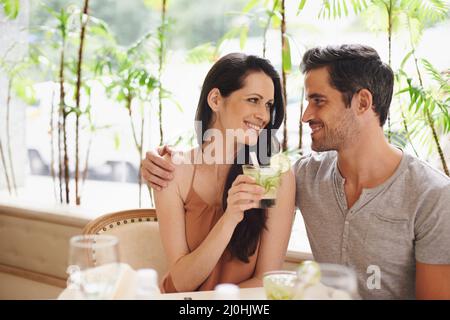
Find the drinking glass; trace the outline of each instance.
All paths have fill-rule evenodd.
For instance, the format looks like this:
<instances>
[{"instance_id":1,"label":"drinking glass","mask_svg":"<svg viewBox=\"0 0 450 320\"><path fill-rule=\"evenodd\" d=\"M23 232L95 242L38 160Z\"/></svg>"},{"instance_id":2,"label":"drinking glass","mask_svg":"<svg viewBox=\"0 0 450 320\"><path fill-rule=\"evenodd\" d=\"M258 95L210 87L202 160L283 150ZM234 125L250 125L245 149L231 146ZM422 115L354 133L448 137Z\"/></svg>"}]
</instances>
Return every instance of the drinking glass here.
<instances>
[{"instance_id":1,"label":"drinking glass","mask_svg":"<svg viewBox=\"0 0 450 320\"><path fill-rule=\"evenodd\" d=\"M294 299L319 300L347 300L360 299L357 289L357 280L355 272L347 266L337 264L319 263L320 271L320 275L317 283L311 284L306 283L298 273L298 282Z\"/></svg>"},{"instance_id":2,"label":"drinking glass","mask_svg":"<svg viewBox=\"0 0 450 320\"><path fill-rule=\"evenodd\" d=\"M260 202L259 208L268 208L273 207L276 203L277 192L280 182L281 172L278 167L261 165L262 166L246 165L241 166L243 170L243 174L251 177L255 179L257 184L265 188L265 192Z\"/></svg>"},{"instance_id":3,"label":"drinking glass","mask_svg":"<svg viewBox=\"0 0 450 320\"><path fill-rule=\"evenodd\" d=\"M117 237L109 235L79 235L71 238L70 240L69 263L70 277L69 281L79 289L84 299L110 299L113 293L120 275L120 271L118 247L118 241Z\"/></svg>"},{"instance_id":4,"label":"drinking glass","mask_svg":"<svg viewBox=\"0 0 450 320\"><path fill-rule=\"evenodd\" d=\"M265 292L267 299L272 300L289 300L293 298L296 292L297 276L295 271L278 270L274 271L266 272L263 277L263 284Z\"/></svg>"}]
</instances>

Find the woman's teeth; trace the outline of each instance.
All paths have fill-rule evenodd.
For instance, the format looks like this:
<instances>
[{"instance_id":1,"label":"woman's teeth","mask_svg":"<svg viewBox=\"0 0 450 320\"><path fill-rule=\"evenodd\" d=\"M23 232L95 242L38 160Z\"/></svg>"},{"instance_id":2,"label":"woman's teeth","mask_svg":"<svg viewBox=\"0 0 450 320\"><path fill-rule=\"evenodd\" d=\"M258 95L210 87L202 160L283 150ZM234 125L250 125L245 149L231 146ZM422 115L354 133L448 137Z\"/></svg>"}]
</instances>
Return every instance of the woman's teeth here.
<instances>
[{"instance_id":1,"label":"woman's teeth","mask_svg":"<svg viewBox=\"0 0 450 320\"><path fill-rule=\"evenodd\" d=\"M261 127L259 126L245 121L246 126L257 131L260 131L261 129Z\"/></svg>"}]
</instances>

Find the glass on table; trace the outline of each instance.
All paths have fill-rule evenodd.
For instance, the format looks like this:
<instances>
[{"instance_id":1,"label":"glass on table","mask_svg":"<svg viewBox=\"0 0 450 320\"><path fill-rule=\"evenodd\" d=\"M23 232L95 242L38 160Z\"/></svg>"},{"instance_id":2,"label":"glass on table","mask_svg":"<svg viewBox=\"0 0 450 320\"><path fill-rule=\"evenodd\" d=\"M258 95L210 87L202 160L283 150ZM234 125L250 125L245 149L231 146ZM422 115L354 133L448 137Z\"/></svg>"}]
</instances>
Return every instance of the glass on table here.
<instances>
[{"instance_id":1,"label":"glass on table","mask_svg":"<svg viewBox=\"0 0 450 320\"><path fill-rule=\"evenodd\" d=\"M242 167L244 175L249 176L255 179L256 183L261 186L265 189L265 193L260 201L260 208L268 208L273 207L276 203L277 191L280 184L281 176L281 171L278 166L259 165L261 166L247 165L243 165Z\"/></svg>"},{"instance_id":2,"label":"glass on table","mask_svg":"<svg viewBox=\"0 0 450 320\"><path fill-rule=\"evenodd\" d=\"M266 272L263 277L263 284L267 299L272 300L291 300L294 296L296 292L297 276L296 271L277 270L275 271Z\"/></svg>"},{"instance_id":3,"label":"glass on table","mask_svg":"<svg viewBox=\"0 0 450 320\"><path fill-rule=\"evenodd\" d=\"M75 286L81 293L84 299L110 299L113 293L119 278L120 272L118 245L118 238L110 235L79 235L70 238L69 262L69 266L68 270L70 274L69 279L70 284Z\"/></svg>"},{"instance_id":4,"label":"glass on table","mask_svg":"<svg viewBox=\"0 0 450 320\"><path fill-rule=\"evenodd\" d=\"M293 299L314 300L348 300L359 299L357 287L357 281L355 272L350 268L344 265L324 263L317 263L313 261L308 261L302 264L301 264L297 271L297 281L296 292Z\"/></svg>"},{"instance_id":5,"label":"glass on table","mask_svg":"<svg viewBox=\"0 0 450 320\"><path fill-rule=\"evenodd\" d=\"M297 271L278 270L265 273L263 279L263 284L267 299L272 300L344 300L361 299L358 295L356 275L352 269L343 265L333 264L318 263L314 261L305 261L298 267Z\"/></svg>"}]
</instances>

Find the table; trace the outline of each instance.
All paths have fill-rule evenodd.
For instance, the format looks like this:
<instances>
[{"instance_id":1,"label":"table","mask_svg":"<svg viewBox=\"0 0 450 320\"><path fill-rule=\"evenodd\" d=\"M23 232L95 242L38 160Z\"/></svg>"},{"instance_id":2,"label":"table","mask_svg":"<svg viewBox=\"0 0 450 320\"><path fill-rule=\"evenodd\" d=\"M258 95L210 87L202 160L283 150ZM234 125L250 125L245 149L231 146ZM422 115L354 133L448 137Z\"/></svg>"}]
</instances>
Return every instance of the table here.
<instances>
[{"instance_id":1,"label":"table","mask_svg":"<svg viewBox=\"0 0 450 320\"><path fill-rule=\"evenodd\" d=\"M161 294L158 299L165 300L209 300L214 300L214 291L198 291L196 292L183 292L177 293ZM239 290L240 296L240 300L266 300L265 292L263 287L259 287L255 288L242 288Z\"/></svg>"},{"instance_id":2,"label":"table","mask_svg":"<svg viewBox=\"0 0 450 320\"><path fill-rule=\"evenodd\" d=\"M118 280L113 293L111 295L110 299L117 300L126 299L134 299L135 290L136 272L128 264L120 263ZM197 291L195 292L185 292L165 294L158 294L156 298L158 300L211 300L215 299L215 291ZM266 300L264 289L262 286L257 288L239 288L239 296L240 300ZM81 292L73 286L69 286L58 297L59 300L74 300L83 299ZM114 271L117 272L117 268L111 268L102 266L95 268L89 269L88 273L99 273L103 274Z\"/></svg>"}]
</instances>

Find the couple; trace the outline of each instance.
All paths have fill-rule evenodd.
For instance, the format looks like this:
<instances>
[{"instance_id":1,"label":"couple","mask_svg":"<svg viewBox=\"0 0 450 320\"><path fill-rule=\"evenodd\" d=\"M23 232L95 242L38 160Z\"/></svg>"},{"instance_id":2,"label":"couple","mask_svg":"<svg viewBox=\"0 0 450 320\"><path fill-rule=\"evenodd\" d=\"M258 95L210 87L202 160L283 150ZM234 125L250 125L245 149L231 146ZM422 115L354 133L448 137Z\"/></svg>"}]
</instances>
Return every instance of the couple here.
<instances>
[{"instance_id":1,"label":"couple","mask_svg":"<svg viewBox=\"0 0 450 320\"><path fill-rule=\"evenodd\" d=\"M450 299L450 179L424 162L389 144L383 132L393 92L393 74L374 49L361 45L342 45L310 49L304 54L301 67L305 75L305 95L308 104L301 120L311 126L312 150L319 152L301 158L281 178L276 205L269 209L257 208L263 191L251 178L244 176L237 155L242 154L247 162L250 150L257 149L258 156L274 154L279 147L274 142L273 129L278 129L284 117L285 109L279 75L267 60L242 54L229 54L217 61L207 75L201 93L195 120L201 121L201 131L197 133L200 147L184 154L191 164L174 165L169 147L148 153L142 164L143 176L155 191L155 199L162 240L169 264L169 272L163 277L161 286L164 292L212 290L217 283L235 283L242 287L261 286L263 272L282 268L294 216L294 205L299 208L304 220L313 255L317 262L342 264L356 270L359 294L366 299ZM234 146L233 150L204 137L206 129L217 129L225 135L227 129L243 130L246 134L236 136L224 144ZM213 145L216 162L205 164L197 156ZM260 143L263 128L266 135L266 143Z\"/></svg>"}]
</instances>

